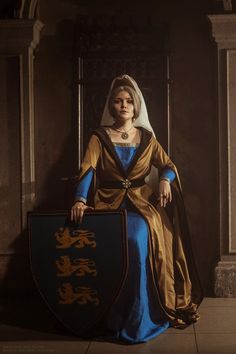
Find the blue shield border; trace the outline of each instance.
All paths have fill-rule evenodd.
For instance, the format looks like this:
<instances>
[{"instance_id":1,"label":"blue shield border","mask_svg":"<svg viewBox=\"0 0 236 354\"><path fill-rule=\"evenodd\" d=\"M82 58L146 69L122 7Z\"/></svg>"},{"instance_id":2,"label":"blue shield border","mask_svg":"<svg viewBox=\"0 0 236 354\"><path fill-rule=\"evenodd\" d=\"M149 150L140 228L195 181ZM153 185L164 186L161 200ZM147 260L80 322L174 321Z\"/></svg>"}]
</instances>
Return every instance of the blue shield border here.
<instances>
[{"instance_id":1,"label":"blue shield border","mask_svg":"<svg viewBox=\"0 0 236 354\"><path fill-rule=\"evenodd\" d=\"M117 211L94 211L85 213L81 224L77 224L69 220L68 211L32 212L28 212L28 223L30 258L31 269L37 288L51 311L63 325L75 334L80 336L88 333L104 318L112 305L116 300L122 288L127 274L128 262L127 223L125 210Z\"/></svg>"}]
</instances>

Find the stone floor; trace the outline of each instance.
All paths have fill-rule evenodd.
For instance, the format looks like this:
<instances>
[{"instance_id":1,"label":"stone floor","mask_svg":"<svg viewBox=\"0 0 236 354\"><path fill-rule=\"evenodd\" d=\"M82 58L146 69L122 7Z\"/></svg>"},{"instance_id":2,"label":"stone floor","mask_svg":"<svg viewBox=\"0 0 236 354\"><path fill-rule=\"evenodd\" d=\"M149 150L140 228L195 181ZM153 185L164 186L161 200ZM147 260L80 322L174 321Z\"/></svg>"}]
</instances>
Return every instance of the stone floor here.
<instances>
[{"instance_id":1,"label":"stone floor","mask_svg":"<svg viewBox=\"0 0 236 354\"><path fill-rule=\"evenodd\" d=\"M55 354L120 354L129 352L129 354L201 354L236 354L236 298L232 299L212 298L205 298L199 310L201 317L200 321L196 324L184 330L169 329L158 337L145 344L131 345L118 344L106 342L92 341L83 341L74 336L60 327L55 325L55 321L43 303L37 303L37 313L35 310L35 303L31 298L14 300L10 298L0 300L0 353L19 354L34 354L39 353L44 354L48 353Z\"/></svg>"}]
</instances>

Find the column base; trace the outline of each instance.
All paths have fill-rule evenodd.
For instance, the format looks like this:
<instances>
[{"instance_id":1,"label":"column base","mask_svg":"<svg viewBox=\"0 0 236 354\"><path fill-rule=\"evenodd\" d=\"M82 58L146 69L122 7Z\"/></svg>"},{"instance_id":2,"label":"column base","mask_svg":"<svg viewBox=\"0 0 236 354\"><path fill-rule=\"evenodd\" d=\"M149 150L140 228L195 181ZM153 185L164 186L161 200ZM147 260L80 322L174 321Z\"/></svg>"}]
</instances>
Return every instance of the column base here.
<instances>
[{"instance_id":1,"label":"column base","mask_svg":"<svg viewBox=\"0 0 236 354\"><path fill-rule=\"evenodd\" d=\"M214 288L215 296L218 297L236 297L236 262L232 261L220 261L215 269L215 284Z\"/></svg>"}]
</instances>

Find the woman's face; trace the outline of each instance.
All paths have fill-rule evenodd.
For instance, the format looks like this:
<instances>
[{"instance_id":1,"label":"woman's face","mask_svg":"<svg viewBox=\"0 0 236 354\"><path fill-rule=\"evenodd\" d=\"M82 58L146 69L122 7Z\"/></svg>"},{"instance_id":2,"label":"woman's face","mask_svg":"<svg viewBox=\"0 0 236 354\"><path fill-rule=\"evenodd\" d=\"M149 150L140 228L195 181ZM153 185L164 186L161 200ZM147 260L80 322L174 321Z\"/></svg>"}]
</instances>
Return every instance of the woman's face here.
<instances>
[{"instance_id":1,"label":"woman's face","mask_svg":"<svg viewBox=\"0 0 236 354\"><path fill-rule=\"evenodd\" d=\"M130 120L134 117L134 106L132 97L130 95L127 91L120 91L114 98L112 103L113 109L113 111L115 115L115 119L121 122L124 122Z\"/></svg>"}]
</instances>

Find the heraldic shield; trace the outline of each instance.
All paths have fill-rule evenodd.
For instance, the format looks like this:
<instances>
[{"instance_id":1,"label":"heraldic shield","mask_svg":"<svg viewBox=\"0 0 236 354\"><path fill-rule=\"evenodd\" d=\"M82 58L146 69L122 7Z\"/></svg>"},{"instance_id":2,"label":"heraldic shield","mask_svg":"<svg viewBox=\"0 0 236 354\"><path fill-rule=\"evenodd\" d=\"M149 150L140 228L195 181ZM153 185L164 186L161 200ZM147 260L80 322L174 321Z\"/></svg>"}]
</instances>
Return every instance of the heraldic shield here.
<instances>
[{"instance_id":1,"label":"heraldic shield","mask_svg":"<svg viewBox=\"0 0 236 354\"><path fill-rule=\"evenodd\" d=\"M87 334L101 321L111 306L118 297L126 276L128 259L127 252L126 219L126 213L123 209L119 211L95 211L85 213L81 225L69 221L68 212L29 212L28 217L28 224L30 247L31 270L38 289L40 293L52 312L63 325L77 335Z\"/></svg>"}]
</instances>

